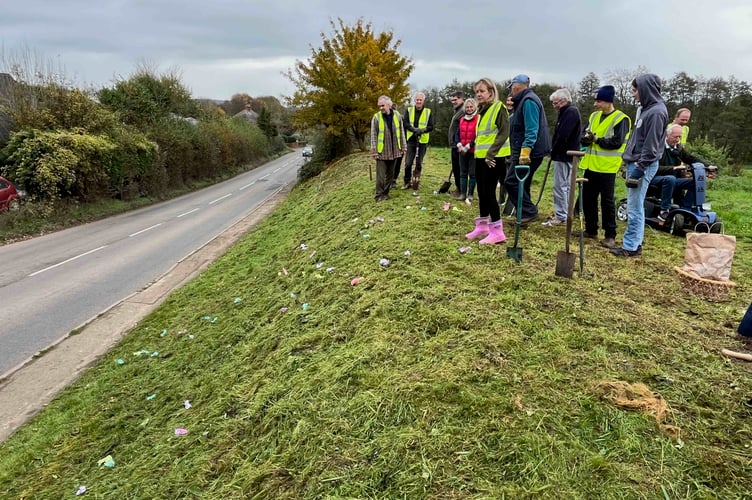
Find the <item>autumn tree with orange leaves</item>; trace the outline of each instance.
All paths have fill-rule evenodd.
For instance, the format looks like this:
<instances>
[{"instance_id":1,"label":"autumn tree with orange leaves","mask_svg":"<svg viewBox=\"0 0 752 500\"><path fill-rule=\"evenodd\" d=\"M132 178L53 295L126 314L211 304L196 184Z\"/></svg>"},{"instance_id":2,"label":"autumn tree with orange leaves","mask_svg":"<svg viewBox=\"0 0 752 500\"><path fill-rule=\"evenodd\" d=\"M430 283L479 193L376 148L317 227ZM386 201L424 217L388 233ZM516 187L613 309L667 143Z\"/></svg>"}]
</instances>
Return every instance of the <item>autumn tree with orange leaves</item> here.
<instances>
[{"instance_id":1,"label":"autumn tree with orange leaves","mask_svg":"<svg viewBox=\"0 0 752 500\"><path fill-rule=\"evenodd\" d=\"M306 61L296 61L295 67L287 72L287 77L297 86L294 95L287 98L288 104L296 108L294 119L299 126L312 128L323 127L326 135L349 140L354 138L362 152L366 150L365 139L370 130L370 121L377 108L377 98L382 95L387 95L396 103L403 102L409 94L408 78L414 67L411 60L400 55L397 50L402 41L395 40L392 32L375 33L370 22L366 23L360 18L354 26L347 26L341 18L336 22L330 21L333 32L331 37L321 32L322 44L320 48L311 47L311 57Z\"/></svg>"}]
</instances>

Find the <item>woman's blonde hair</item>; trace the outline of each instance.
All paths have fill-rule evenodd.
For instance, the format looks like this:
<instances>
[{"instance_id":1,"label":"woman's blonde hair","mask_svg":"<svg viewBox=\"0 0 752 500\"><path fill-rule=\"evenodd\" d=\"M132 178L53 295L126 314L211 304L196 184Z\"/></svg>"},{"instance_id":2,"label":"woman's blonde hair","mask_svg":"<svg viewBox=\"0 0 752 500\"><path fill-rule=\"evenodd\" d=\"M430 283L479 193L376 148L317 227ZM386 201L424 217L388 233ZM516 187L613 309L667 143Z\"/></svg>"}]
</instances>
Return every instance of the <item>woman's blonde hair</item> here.
<instances>
[{"instance_id":1,"label":"woman's blonde hair","mask_svg":"<svg viewBox=\"0 0 752 500\"><path fill-rule=\"evenodd\" d=\"M473 86L474 91L479 84L483 84L488 90L492 92L493 97L491 101L493 103L497 102L499 93L496 85L494 81L490 78L484 77L475 82Z\"/></svg>"}]
</instances>

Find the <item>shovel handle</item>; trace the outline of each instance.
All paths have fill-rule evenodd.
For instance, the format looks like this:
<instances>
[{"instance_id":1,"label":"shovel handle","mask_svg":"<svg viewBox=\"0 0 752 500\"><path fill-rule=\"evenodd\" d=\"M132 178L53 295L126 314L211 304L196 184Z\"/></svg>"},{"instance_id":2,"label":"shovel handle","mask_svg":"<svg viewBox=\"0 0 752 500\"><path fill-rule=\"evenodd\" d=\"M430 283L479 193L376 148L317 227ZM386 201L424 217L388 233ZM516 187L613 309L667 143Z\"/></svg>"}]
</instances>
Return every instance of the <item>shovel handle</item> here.
<instances>
[{"instance_id":1,"label":"shovel handle","mask_svg":"<svg viewBox=\"0 0 752 500\"><path fill-rule=\"evenodd\" d=\"M722 349L722 354L727 357L748 361L752 361L752 354L744 353L733 351L726 349Z\"/></svg>"}]
</instances>

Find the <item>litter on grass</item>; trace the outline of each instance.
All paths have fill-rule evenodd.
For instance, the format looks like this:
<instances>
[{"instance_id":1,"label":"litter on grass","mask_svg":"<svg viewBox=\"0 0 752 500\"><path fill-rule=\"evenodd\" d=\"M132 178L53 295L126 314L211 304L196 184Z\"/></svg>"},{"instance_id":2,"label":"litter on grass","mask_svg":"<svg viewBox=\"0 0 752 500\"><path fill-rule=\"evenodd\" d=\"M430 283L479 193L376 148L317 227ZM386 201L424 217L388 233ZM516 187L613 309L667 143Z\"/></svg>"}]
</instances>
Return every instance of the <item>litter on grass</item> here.
<instances>
[{"instance_id":1,"label":"litter on grass","mask_svg":"<svg viewBox=\"0 0 752 500\"><path fill-rule=\"evenodd\" d=\"M288 307L281 307L280 310L281 313L286 313L288 311Z\"/></svg>"},{"instance_id":2,"label":"litter on grass","mask_svg":"<svg viewBox=\"0 0 752 500\"><path fill-rule=\"evenodd\" d=\"M152 400L156 398L156 393L155 393L148 395L146 398L146 400Z\"/></svg>"},{"instance_id":3,"label":"litter on grass","mask_svg":"<svg viewBox=\"0 0 752 500\"><path fill-rule=\"evenodd\" d=\"M365 232L362 236L364 237L362 238L370 238L370 234L366 233Z\"/></svg>"},{"instance_id":4,"label":"litter on grass","mask_svg":"<svg viewBox=\"0 0 752 500\"><path fill-rule=\"evenodd\" d=\"M282 272L286 277L289 273L288 270L286 268L282 268Z\"/></svg>"},{"instance_id":5,"label":"litter on grass","mask_svg":"<svg viewBox=\"0 0 752 500\"><path fill-rule=\"evenodd\" d=\"M464 246L459 248L459 252L463 254L471 250L471 247L467 246Z\"/></svg>"},{"instance_id":6,"label":"litter on grass","mask_svg":"<svg viewBox=\"0 0 752 500\"><path fill-rule=\"evenodd\" d=\"M406 250L404 253L405 256L410 256L411 254L410 250Z\"/></svg>"},{"instance_id":7,"label":"litter on grass","mask_svg":"<svg viewBox=\"0 0 752 500\"><path fill-rule=\"evenodd\" d=\"M448 211L451 207L451 203L449 202L444 202L443 206L443 210L446 211Z\"/></svg>"},{"instance_id":8,"label":"litter on grass","mask_svg":"<svg viewBox=\"0 0 752 500\"><path fill-rule=\"evenodd\" d=\"M308 246L304 243L300 245L300 249L304 251L308 249Z\"/></svg>"},{"instance_id":9,"label":"litter on grass","mask_svg":"<svg viewBox=\"0 0 752 500\"><path fill-rule=\"evenodd\" d=\"M158 357L159 353L160 352L156 351L152 353L150 357Z\"/></svg>"},{"instance_id":10,"label":"litter on grass","mask_svg":"<svg viewBox=\"0 0 752 500\"><path fill-rule=\"evenodd\" d=\"M76 496L80 496L85 494L87 490L87 486L83 485L79 487L76 492Z\"/></svg>"},{"instance_id":11,"label":"litter on grass","mask_svg":"<svg viewBox=\"0 0 752 500\"><path fill-rule=\"evenodd\" d=\"M360 276L362 277L357 277L352 279L350 283L352 287L360 283L364 278L364 277Z\"/></svg>"},{"instance_id":12,"label":"litter on grass","mask_svg":"<svg viewBox=\"0 0 752 500\"><path fill-rule=\"evenodd\" d=\"M422 208L421 206L421 211L426 211L428 210L427 207L423 206Z\"/></svg>"},{"instance_id":13,"label":"litter on grass","mask_svg":"<svg viewBox=\"0 0 752 500\"><path fill-rule=\"evenodd\" d=\"M235 297L234 299L234 303L237 304L241 302L242 300L242 298L240 297Z\"/></svg>"},{"instance_id":14,"label":"litter on grass","mask_svg":"<svg viewBox=\"0 0 752 500\"><path fill-rule=\"evenodd\" d=\"M160 332L160 337L165 337L167 335L168 329L163 329L161 333Z\"/></svg>"},{"instance_id":15,"label":"litter on grass","mask_svg":"<svg viewBox=\"0 0 752 500\"><path fill-rule=\"evenodd\" d=\"M385 258L381 258L379 262L381 266L386 267L388 267L391 263L391 261L389 259Z\"/></svg>"},{"instance_id":16,"label":"litter on grass","mask_svg":"<svg viewBox=\"0 0 752 500\"><path fill-rule=\"evenodd\" d=\"M115 462L112 456L108 455L100 460L96 463L100 466L103 466L108 468L112 468L115 466Z\"/></svg>"},{"instance_id":17,"label":"litter on grass","mask_svg":"<svg viewBox=\"0 0 752 500\"><path fill-rule=\"evenodd\" d=\"M125 363L126 362L122 359L117 359L116 362L118 365L124 365Z\"/></svg>"},{"instance_id":18,"label":"litter on grass","mask_svg":"<svg viewBox=\"0 0 752 500\"><path fill-rule=\"evenodd\" d=\"M324 265L324 263L323 262L319 262L315 265L316 269L319 269L323 267Z\"/></svg>"},{"instance_id":19,"label":"litter on grass","mask_svg":"<svg viewBox=\"0 0 752 500\"><path fill-rule=\"evenodd\" d=\"M208 321L211 323L217 323L215 322L219 319L218 318L217 316L211 317L213 316L205 316L204 315L203 320Z\"/></svg>"},{"instance_id":20,"label":"litter on grass","mask_svg":"<svg viewBox=\"0 0 752 500\"><path fill-rule=\"evenodd\" d=\"M192 406L189 400L185 400L184 403L184 408L187 409L191 409L192 407Z\"/></svg>"},{"instance_id":21,"label":"litter on grass","mask_svg":"<svg viewBox=\"0 0 752 500\"><path fill-rule=\"evenodd\" d=\"M146 355L150 355L151 353L151 351L144 349L142 349L138 351L133 353L134 356L140 356L146 354Z\"/></svg>"},{"instance_id":22,"label":"litter on grass","mask_svg":"<svg viewBox=\"0 0 752 500\"><path fill-rule=\"evenodd\" d=\"M377 222L384 222L385 219L383 217L379 216L376 219Z\"/></svg>"},{"instance_id":23,"label":"litter on grass","mask_svg":"<svg viewBox=\"0 0 752 500\"><path fill-rule=\"evenodd\" d=\"M174 435L181 436L186 435L188 434L188 430L184 428L176 428L174 432L176 434Z\"/></svg>"},{"instance_id":24,"label":"litter on grass","mask_svg":"<svg viewBox=\"0 0 752 500\"><path fill-rule=\"evenodd\" d=\"M337 268L333 266L332 267L328 267L326 268L326 272L331 272L335 270Z\"/></svg>"},{"instance_id":25,"label":"litter on grass","mask_svg":"<svg viewBox=\"0 0 752 500\"><path fill-rule=\"evenodd\" d=\"M303 311L307 311L309 308L309 304L307 303L303 303L302 306Z\"/></svg>"}]
</instances>

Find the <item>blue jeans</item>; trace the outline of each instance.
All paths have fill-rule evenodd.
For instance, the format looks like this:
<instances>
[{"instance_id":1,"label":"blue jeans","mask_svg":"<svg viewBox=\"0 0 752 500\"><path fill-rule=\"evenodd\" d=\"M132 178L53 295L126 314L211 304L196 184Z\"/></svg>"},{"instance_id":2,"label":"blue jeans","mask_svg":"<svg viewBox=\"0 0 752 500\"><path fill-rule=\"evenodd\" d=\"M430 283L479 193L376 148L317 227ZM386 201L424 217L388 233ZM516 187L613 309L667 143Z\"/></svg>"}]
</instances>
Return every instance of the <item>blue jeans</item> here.
<instances>
[{"instance_id":1,"label":"blue jeans","mask_svg":"<svg viewBox=\"0 0 752 500\"><path fill-rule=\"evenodd\" d=\"M670 210L672 196L675 202L685 208L690 208L694 200L693 192L694 188L692 179L688 178L678 178L674 175L655 175L649 185L661 186L661 211L666 211ZM682 190L688 189L688 197L682 197ZM673 196L676 192L677 196Z\"/></svg>"},{"instance_id":2,"label":"blue jeans","mask_svg":"<svg viewBox=\"0 0 752 500\"><path fill-rule=\"evenodd\" d=\"M658 161L656 160L645 169L644 176L640 178L638 186L627 190L627 227L623 237L622 248L631 251L636 251L638 247L642 244L644 237L644 227L645 221L644 202L649 184L652 179L655 175L658 169ZM627 165L628 173L631 169L635 168L635 164L631 163Z\"/></svg>"}]
</instances>

